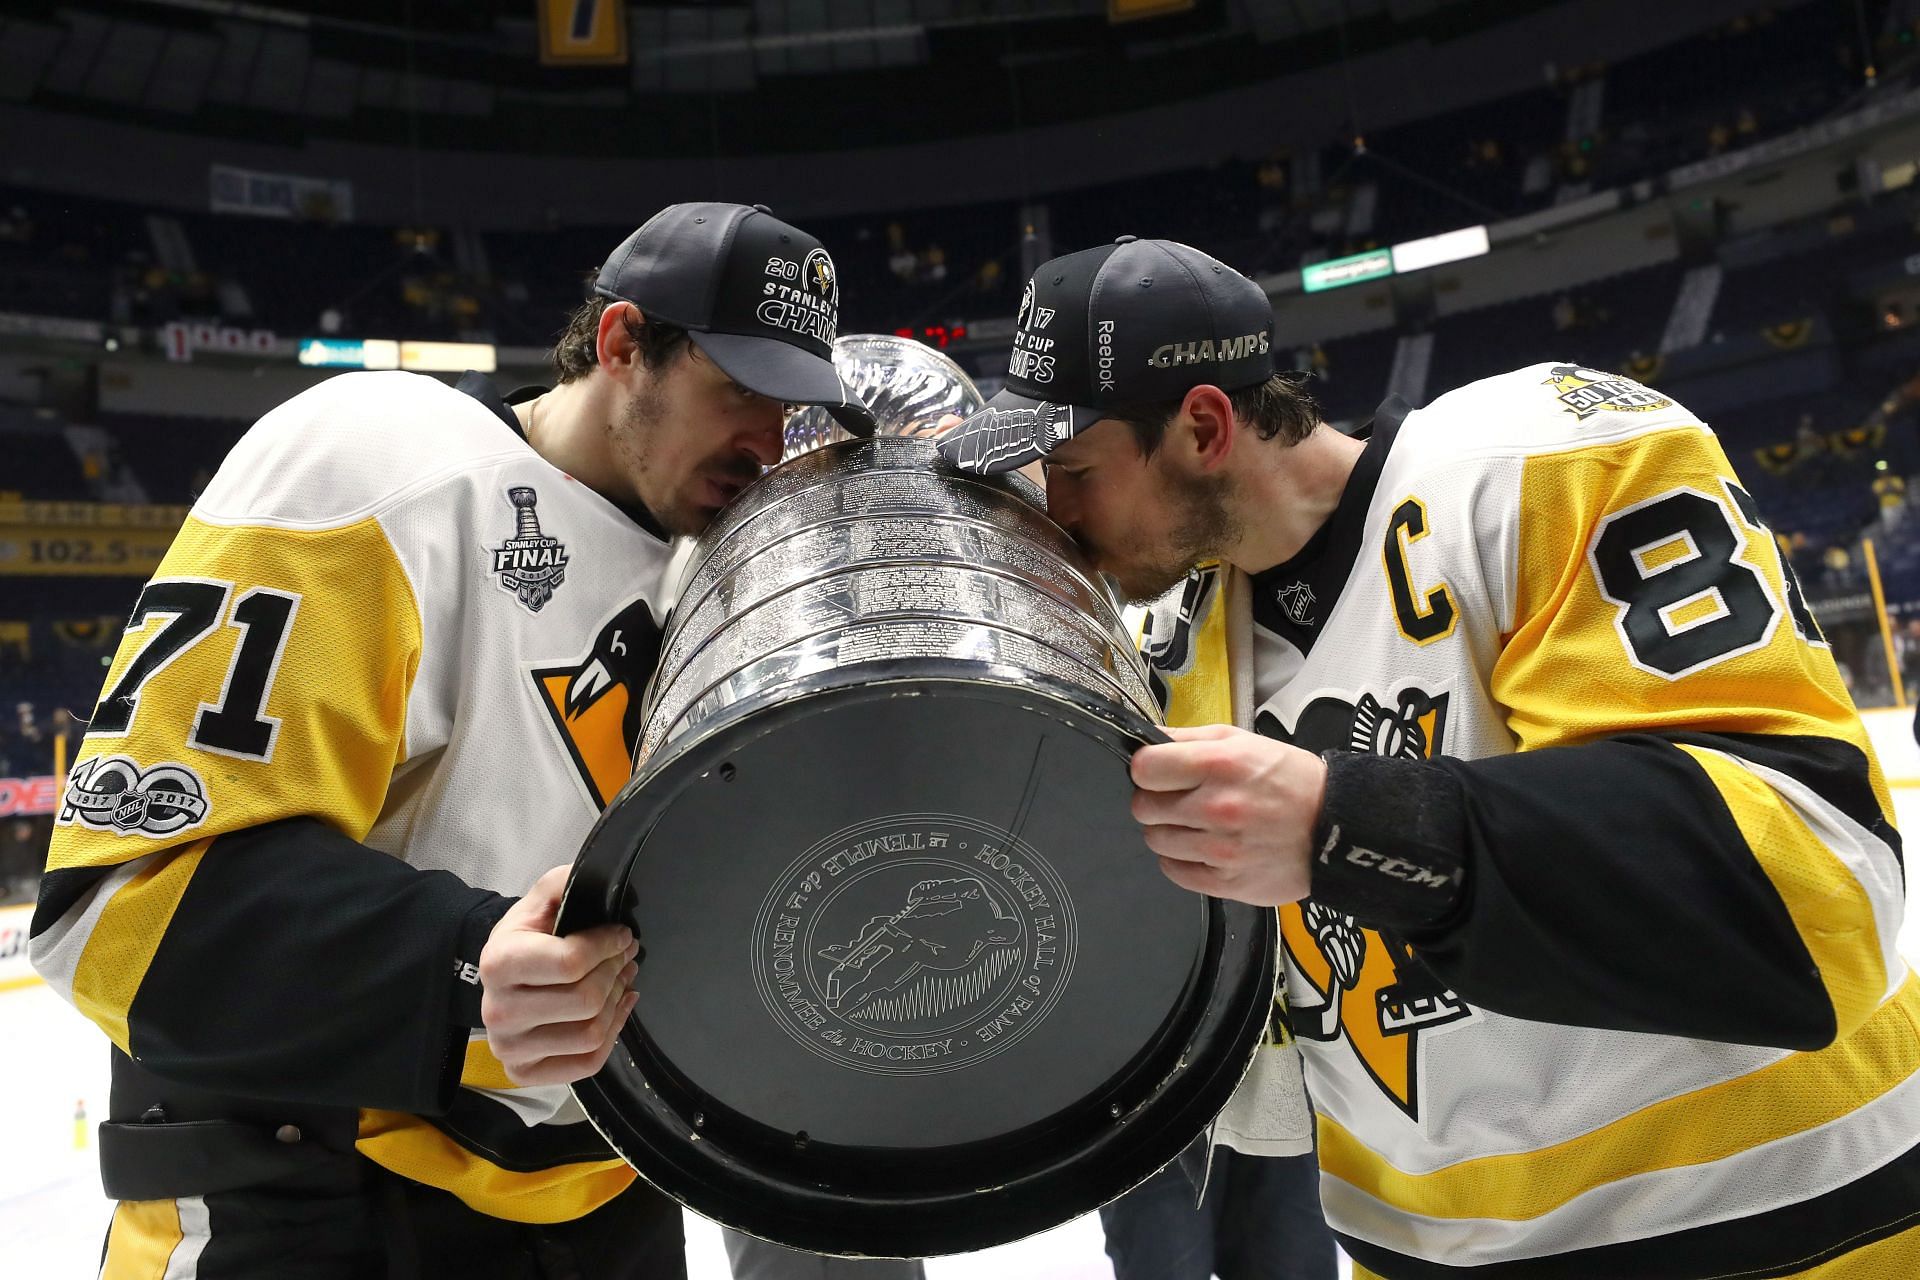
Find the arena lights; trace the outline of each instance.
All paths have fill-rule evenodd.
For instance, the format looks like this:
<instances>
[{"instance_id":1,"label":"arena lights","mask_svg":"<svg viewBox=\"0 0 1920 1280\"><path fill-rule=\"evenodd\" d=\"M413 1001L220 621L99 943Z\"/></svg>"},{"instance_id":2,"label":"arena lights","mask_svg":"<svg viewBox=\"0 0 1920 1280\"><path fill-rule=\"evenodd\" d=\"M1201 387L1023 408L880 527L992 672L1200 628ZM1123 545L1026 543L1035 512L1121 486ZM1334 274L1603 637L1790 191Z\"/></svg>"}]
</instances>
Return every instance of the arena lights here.
<instances>
[{"instance_id":1,"label":"arena lights","mask_svg":"<svg viewBox=\"0 0 1920 1280\"><path fill-rule=\"evenodd\" d=\"M494 372L497 367L497 350L494 344L312 338L299 342L298 363L311 367L380 370L403 369L424 372Z\"/></svg>"},{"instance_id":2,"label":"arena lights","mask_svg":"<svg viewBox=\"0 0 1920 1280\"><path fill-rule=\"evenodd\" d=\"M463 372L467 370L492 373L497 367L497 350L492 343L416 342L403 341L399 345L399 364L402 369L425 372Z\"/></svg>"},{"instance_id":3,"label":"arena lights","mask_svg":"<svg viewBox=\"0 0 1920 1280\"><path fill-rule=\"evenodd\" d=\"M1488 230L1485 224L1394 245L1391 250L1394 273L1404 273L1487 254L1490 249Z\"/></svg>"},{"instance_id":4,"label":"arena lights","mask_svg":"<svg viewBox=\"0 0 1920 1280\"><path fill-rule=\"evenodd\" d=\"M1390 250L1381 249L1304 266L1301 273L1302 291L1310 293L1356 284L1389 276L1395 272Z\"/></svg>"},{"instance_id":5,"label":"arena lights","mask_svg":"<svg viewBox=\"0 0 1920 1280\"><path fill-rule=\"evenodd\" d=\"M1489 233L1485 224L1398 244L1388 249L1373 250L1302 267L1301 273L1301 291L1310 293L1361 283L1486 254L1490 251Z\"/></svg>"},{"instance_id":6,"label":"arena lights","mask_svg":"<svg viewBox=\"0 0 1920 1280\"><path fill-rule=\"evenodd\" d=\"M399 369L399 344L392 340L352 340L318 338L300 340L297 361L304 366L356 369Z\"/></svg>"}]
</instances>

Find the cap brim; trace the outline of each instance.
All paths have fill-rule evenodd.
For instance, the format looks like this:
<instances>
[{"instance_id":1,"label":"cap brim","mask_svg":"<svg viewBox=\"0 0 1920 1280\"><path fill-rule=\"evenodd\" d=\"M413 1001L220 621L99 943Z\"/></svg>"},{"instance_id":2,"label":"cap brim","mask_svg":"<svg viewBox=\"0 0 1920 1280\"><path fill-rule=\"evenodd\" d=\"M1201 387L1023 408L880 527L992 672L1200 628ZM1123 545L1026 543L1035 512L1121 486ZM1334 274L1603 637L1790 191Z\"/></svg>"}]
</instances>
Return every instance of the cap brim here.
<instances>
[{"instance_id":1,"label":"cap brim","mask_svg":"<svg viewBox=\"0 0 1920 1280\"><path fill-rule=\"evenodd\" d=\"M1014 470L1046 456L1057 445L1100 420L1104 412L1094 408L1050 402L1002 390L979 411L940 437L939 446L943 454L960 469L980 474L996 474Z\"/></svg>"},{"instance_id":2,"label":"cap brim","mask_svg":"<svg viewBox=\"0 0 1920 1280\"><path fill-rule=\"evenodd\" d=\"M788 343L773 339L722 333L693 332L688 337L726 373L749 390L787 404L823 406L844 427L857 436L872 436L876 428L875 419L864 403L840 377L831 360L814 355Z\"/></svg>"}]
</instances>

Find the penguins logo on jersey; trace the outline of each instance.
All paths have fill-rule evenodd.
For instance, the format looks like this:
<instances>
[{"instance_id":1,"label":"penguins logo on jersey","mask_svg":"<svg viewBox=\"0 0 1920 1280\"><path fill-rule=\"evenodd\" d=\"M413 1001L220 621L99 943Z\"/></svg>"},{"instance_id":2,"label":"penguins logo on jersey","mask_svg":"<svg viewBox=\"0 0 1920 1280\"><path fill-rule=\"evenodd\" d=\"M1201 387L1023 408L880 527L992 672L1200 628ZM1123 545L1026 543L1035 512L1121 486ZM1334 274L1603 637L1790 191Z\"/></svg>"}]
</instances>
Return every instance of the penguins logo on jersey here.
<instances>
[{"instance_id":1,"label":"penguins logo on jersey","mask_svg":"<svg viewBox=\"0 0 1920 1280\"><path fill-rule=\"evenodd\" d=\"M1165 634L1153 629L1153 619L1149 619L1149 630L1145 638L1150 690L1164 713L1170 705L1168 678L1186 676L1192 672L1198 652L1192 635L1195 620L1207 616L1210 602L1220 583L1220 573L1218 564L1205 564L1194 569L1185 580L1178 608L1171 625L1165 628Z\"/></svg>"},{"instance_id":2,"label":"penguins logo on jersey","mask_svg":"<svg viewBox=\"0 0 1920 1280\"><path fill-rule=\"evenodd\" d=\"M660 655L662 634L647 600L635 598L601 626L584 657L565 665L537 668L530 673L537 694L565 744L590 798L602 810L629 778L642 727L642 700Z\"/></svg>"},{"instance_id":3,"label":"penguins logo on jersey","mask_svg":"<svg viewBox=\"0 0 1920 1280\"><path fill-rule=\"evenodd\" d=\"M1546 383L1568 412L1581 421L1602 410L1622 412L1647 412L1673 407L1671 400L1633 380L1621 376L1570 365L1558 365L1551 368Z\"/></svg>"},{"instance_id":4,"label":"penguins logo on jersey","mask_svg":"<svg viewBox=\"0 0 1920 1280\"><path fill-rule=\"evenodd\" d=\"M1415 962L1411 949L1398 938L1360 927L1352 918L1309 900L1281 910L1282 938L1293 968L1311 990L1291 1000L1291 1026L1298 1039L1333 1044L1345 1039L1377 1086L1411 1119L1419 1120L1420 1045L1424 1035L1472 1016L1472 1010ZM1267 736L1315 750L1334 748L1407 759L1428 759L1442 751L1446 726L1448 696L1407 687L1386 703L1365 692L1350 702L1335 696L1316 697L1301 712L1291 733L1267 710L1258 714L1255 728Z\"/></svg>"}]
</instances>

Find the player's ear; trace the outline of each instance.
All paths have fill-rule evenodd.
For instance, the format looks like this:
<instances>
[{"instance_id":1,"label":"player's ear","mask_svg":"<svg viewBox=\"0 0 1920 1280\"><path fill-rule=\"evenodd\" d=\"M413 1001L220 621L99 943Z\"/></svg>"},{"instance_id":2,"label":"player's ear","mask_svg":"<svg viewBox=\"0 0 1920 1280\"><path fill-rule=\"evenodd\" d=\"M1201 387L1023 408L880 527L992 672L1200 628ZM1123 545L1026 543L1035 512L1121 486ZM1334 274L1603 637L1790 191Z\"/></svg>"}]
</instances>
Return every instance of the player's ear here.
<instances>
[{"instance_id":1,"label":"player's ear","mask_svg":"<svg viewBox=\"0 0 1920 1280\"><path fill-rule=\"evenodd\" d=\"M615 375L624 375L640 358L639 346L631 330L645 321L644 314L632 302L610 302L601 315L596 336L596 353L600 367Z\"/></svg>"},{"instance_id":2,"label":"player's ear","mask_svg":"<svg viewBox=\"0 0 1920 1280\"><path fill-rule=\"evenodd\" d=\"M1184 397L1177 420L1180 449L1187 455L1179 460L1201 472L1215 472L1226 463L1234 444L1234 415L1231 399L1219 388L1208 384L1191 388Z\"/></svg>"}]
</instances>

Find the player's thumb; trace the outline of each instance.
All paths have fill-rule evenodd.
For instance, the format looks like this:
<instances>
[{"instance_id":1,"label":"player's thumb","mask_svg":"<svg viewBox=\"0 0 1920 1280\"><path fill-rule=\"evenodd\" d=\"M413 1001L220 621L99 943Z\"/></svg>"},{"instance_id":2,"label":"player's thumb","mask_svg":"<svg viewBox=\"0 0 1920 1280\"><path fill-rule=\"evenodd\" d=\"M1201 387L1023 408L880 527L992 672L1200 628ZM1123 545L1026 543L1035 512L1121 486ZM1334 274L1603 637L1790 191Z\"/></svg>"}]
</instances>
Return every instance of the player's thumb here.
<instances>
[{"instance_id":1,"label":"player's thumb","mask_svg":"<svg viewBox=\"0 0 1920 1280\"><path fill-rule=\"evenodd\" d=\"M517 916L515 927L547 934L552 933L571 870L569 865L561 865L553 868L542 875L519 901L514 910Z\"/></svg>"}]
</instances>

